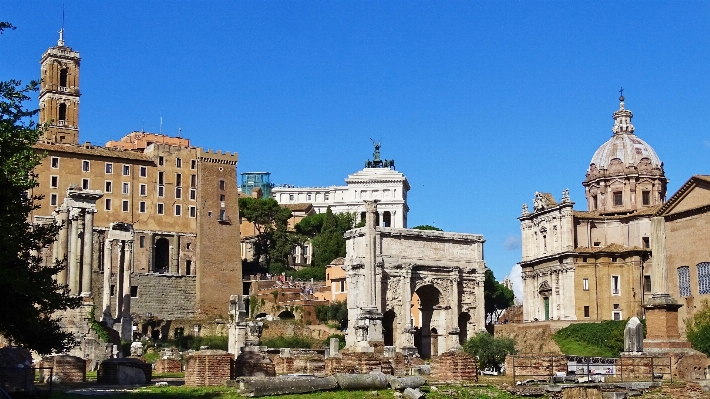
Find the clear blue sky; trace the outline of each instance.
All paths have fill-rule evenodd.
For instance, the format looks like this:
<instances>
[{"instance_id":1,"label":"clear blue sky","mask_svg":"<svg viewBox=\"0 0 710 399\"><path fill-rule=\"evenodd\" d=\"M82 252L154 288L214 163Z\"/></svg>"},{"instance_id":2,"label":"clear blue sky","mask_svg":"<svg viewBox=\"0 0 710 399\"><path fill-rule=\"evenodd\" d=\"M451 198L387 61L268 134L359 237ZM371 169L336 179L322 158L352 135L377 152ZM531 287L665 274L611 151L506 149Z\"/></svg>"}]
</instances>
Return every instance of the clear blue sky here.
<instances>
[{"instance_id":1,"label":"clear blue sky","mask_svg":"<svg viewBox=\"0 0 710 399\"><path fill-rule=\"evenodd\" d=\"M270 171L274 182L301 185L335 185L362 167L372 153L370 138L382 139L382 157L396 160L397 169L406 175L411 183L409 225L432 224L449 231L484 234L486 262L500 280L520 258L518 218L522 202L531 202L535 191L552 192L557 199L566 187L579 210L585 208L582 181L593 152L610 137L621 85L639 136L653 146L665 164L671 196L692 174L710 174L710 78L710 2L581 2L303 1L97 2L0 0L0 18L19 27L0 36L0 80L39 78L39 58L48 46L55 45L65 3L65 43L82 54L80 140L102 144L134 130L158 131L161 114L165 133L175 135L179 129L198 146L239 152L238 171Z\"/></svg>"}]
</instances>

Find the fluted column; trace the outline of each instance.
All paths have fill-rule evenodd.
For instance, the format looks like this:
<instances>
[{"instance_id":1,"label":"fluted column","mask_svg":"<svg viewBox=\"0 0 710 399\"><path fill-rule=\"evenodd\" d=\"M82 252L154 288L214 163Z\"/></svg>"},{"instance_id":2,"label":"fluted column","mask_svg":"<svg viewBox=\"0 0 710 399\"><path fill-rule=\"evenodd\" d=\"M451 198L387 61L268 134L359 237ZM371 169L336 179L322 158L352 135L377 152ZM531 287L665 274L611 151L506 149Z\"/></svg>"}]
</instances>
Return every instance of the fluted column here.
<instances>
[{"instance_id":1,"label":"fluted column","mask_svg":"<svg viewBox=\"0 0 710 399\"><path fill-rule=\"evenodd\" d=\"M104 271L103 282L103 320L106 321L111 318L112 320L110 299L111 295L111 282L112 264L111 266L112 258L112 240L106 238L104 242L103 271Z\"/></svg>"},{"instance_id":2,"label":"fluted column","mask_svg":"<svg viewBox=\"0 0 710 399\"><path fill-rule=\"evenodd\" d=\"M92 284L91 279L93 256L93 222L95 209L86 209L84 217L84 231L83 254L83 261L81 267L82 272L81 285L81 296L86 297L91 296L91 292Z\"/></svg>"},{"instance_id":3,"label":"fluted column","mask_svg":"<svg viewBox=\"0 0 710 399\"><path fill-rule=\"evenodd\" d=\"M78 263L79 253L79 226L78 215L76 215L77 209L73 209L70 213L69 218L71 224L71 228L69 238L69 246L70 250L69 257L69 261L68 282L70 295L77 295L79 288L79 267Z\"/></svg>"}]
</instances>

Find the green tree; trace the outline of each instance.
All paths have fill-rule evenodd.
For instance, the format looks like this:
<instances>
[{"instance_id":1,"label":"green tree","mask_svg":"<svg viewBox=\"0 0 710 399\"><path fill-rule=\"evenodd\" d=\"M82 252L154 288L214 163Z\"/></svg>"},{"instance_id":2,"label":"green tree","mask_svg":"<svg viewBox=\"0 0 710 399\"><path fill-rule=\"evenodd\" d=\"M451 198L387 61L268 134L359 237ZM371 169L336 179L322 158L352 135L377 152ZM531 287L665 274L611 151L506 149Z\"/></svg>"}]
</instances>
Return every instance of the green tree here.
<instances>
[{"instance_id":1,"label":"green tree","mask_svg":"<svg viewBox=\"0 0 710 399\"><path fill-rule=\"evenodd\" d=\"M439 231L443 231L443 230L437 227L429 225L421 225L413 227L413 229L422 230L428 230Z\"/></svg>"},{"instance_id":2,"label":"green tree","mask_svg":"<svg viewBox=\"0 0 710 399\"><path fill-rule=\"evenodd\" d=\"M704 299L700 308L692 317L685 320L686 326L686 335L693 348L709 356L710 356L710 301Z\"/></svg>"},{"instance_id":3,"label":"green tree","mask_svg":"<svg viewBox=\"0 0 710 399\"><path fill-rule=\"evenodd\" d=\"M338 257L344 257L346 253L345 249L345 240L343 236L342 226L339 226L339 220L332 212L328 206L320 234L313 238L314 255L314 266L325 270L325 266Z\"/></svg>"},{"instance_id":4,"label":"green tree","mask_svg":"<svg viewBox=\"0 0 710 399\"><path fill-rule=\"evenodd\" d=\"M267 268L270 268L272 261L277 261L281 265L285 265L287 261L287 257L291 249L288 242L288 235L287 231L288 221L291 216L291 210L281 206L272 198L260 198L245 197L239 199L240 215L248 221L253 224L256 233L254 249L256 259L262 260Z\"/></svg>"},{"instance_id":5,"label":"green tree","mask_svg":"<svg viewBox=\"0 0 710 399\"><path fill-rule=\"evenodd\" d=\"M492 271L489 269L485 271L484 290L484 297L486 318L489 323L494 323L505 309L514 304L514 294L512 290L497 281L496 280Z\"/></svg>"},{"instance_id":6,"label":"green tree","mask_svg":"<svg viewBox=\"0 0 710 399\"><path fill-rule=\"evenodd\" d=\"M33 148L45 127L30 120L39 111L26 109L23 104L30 99L29 94L37 90L40 83L32 81L28 86L14 80L0 82L0 188L0 281L0 334L16 345L23 346L43 354L63 351L75 345L74 335L62 330L56 311L80 307L81 297L70 297L65 287L59 286L52 277L65 267L64 260L56 260L48 267L38 254L52 244L60 227L56 224L34 225L29 220L30 213L39 208L38 201L42 197L32 194L33 188L38 186L37 177L33 170L43 158ZM0 33L5 29L15 29L8 22L0 23Z\"/></svg>"},{"instance_id":7,"label":"green tree","mask_svg":"<svg viewBox=\"0 0 710 399\"><path fill-rule=\"evenodd\" d=\"M464 345L464 351L478 358L479 368L484 369L491 368L497 371L501 370L501 365L504 364L507 354L517 354L515 347L515 342L512 338L506 337L495 338L487 332L483 331L470 338Z\"/></svg>"}]
</instances>

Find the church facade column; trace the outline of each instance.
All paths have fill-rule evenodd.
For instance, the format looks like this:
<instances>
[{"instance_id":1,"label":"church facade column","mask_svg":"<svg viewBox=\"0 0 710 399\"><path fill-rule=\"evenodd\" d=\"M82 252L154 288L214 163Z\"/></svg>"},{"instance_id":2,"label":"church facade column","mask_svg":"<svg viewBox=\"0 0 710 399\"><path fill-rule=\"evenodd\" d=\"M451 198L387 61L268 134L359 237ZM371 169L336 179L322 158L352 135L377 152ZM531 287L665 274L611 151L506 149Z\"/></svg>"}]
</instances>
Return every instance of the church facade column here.
<instances>
[{"instance_id":1,"label":"church facade column","mask_svg":"<svg viewBox=\"0 0 710 399\"><path fill-rule=\"evenodd\" d=\"M79 253L79 226L77 213L78 209L75 208L71 210L69 215L70 231L68 239L69 243L68 268L68 281L70 295L77 295L79 288L79 267L78 263Z\"/></svg>"},{"instance_id":2,"label":"church facade column","mask_svg":"<svg viewBox=\"0 0 710 399\"><path fill-rule=\"evenodd\" d=\"M103 273L104 271L103 282L103 321L107 321L108 319L112 319L110 298L111 294L112 254L113 240L106 238L104 242Z\"/></svg>"},{"instance_id":3,"label":"church facade column","mask_svg":"<svg viewBox=\"0 0 710 399\"><path fill-rule=\"evenodd\" d=\"M83 252L83 261L81 267L82 272L81 285L81 296L86 297L91 296L91 292L92 284L91 280L93 256L93 229L94 209L86 209L84 216L84 229Z\"/></svg>"}]
</instances>

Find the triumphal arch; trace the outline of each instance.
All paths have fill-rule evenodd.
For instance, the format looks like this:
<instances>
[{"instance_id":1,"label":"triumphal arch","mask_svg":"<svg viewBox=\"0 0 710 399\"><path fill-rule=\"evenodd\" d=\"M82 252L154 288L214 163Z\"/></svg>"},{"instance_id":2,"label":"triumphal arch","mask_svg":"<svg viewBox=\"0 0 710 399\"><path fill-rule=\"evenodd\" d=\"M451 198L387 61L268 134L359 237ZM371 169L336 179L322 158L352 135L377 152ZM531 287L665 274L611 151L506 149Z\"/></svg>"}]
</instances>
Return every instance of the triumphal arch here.
<instances>
[{"instance_id":1,"label":"triumphal arch","mask_svg":"<svg viewBox=\"0 0 710 399\"><path fill-rule=\"evenodd\" d=\"M390 346L407 355L418 354L424 357L430 357L461 346L470 336L485 329L484 285L485 263L483 259L483 235L381 227L376 226L377 200L366 201L366 227L351 230L346 233L347 253L344 265L348 289L347 296L349 323L346 338L347 347L361 351L372 351L379 345Z\"/></svg>"}]
</instances>

